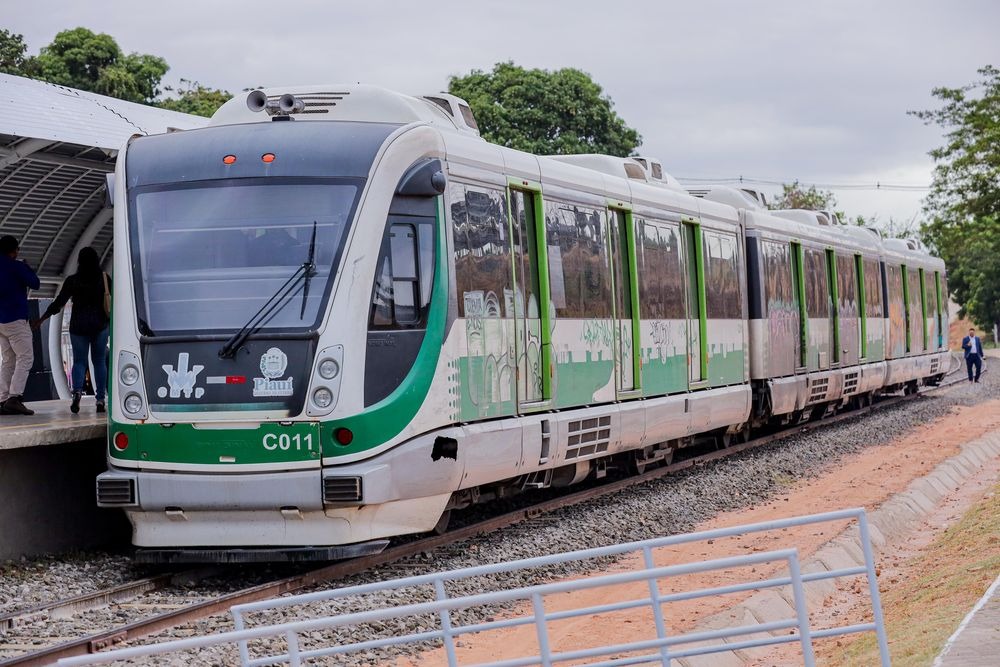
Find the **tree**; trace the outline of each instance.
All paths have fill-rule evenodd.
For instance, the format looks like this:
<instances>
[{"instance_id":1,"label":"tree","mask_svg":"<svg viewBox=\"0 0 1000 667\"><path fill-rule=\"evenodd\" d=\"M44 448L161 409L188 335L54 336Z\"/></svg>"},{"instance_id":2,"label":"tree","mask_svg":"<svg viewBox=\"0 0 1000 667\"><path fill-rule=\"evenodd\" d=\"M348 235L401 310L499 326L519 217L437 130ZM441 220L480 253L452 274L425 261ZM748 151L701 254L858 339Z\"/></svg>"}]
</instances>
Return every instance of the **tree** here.
<instances>
[{"instance_id":1,"label":"tree","mask_svg":"<svg viewBox=\"0 0 1000 667\"><path fill-rule=\"evenodd\" d=\"M232 98L232 94L224 90L208 88L203 86L198 82L181 78L181 88L175 89L167 87L167 92L177 92L178 96L174 98L167 98L158 103L160 107L180 112L210 117L223 104Z\"/></svg>"},{"instance_id":2,"label":"tree","mask_svg":"<svg viewBox=\"0 0 1000 667\"><path fill-rule=\"evenodd\" d=\"M813 185L807 189L797 180L790 184L782 184L783 190L782 194L773 199L770 205L771 210L791 209L820 210L831 210L837 205L835 196L832 192L819 190Z\"/></svg>"},{"instance_id":3,"label":"tree","mask_svg":"<svg viewBox=\"0 0 1000 667\"><path fill-rule=\"evenodd\" d=\"M152 55L135 53L124 55L113 38L105 33L96 34L85 28L79 27L58 33L51 44L42 48L38 56L28 59L22 68L25 74L35 78L66 86L94 92L133 102L152 103L160 93L159 84L169 67L164 59Z\"/></svg>"},{"instance_id":4,"label":"tree","mask_svg":"<svg viewBox=\"0 0 1000 667\"><path fill-rule=\"evenodd\" d=\"M923 206L931 221L921 228L923 240L943 258L949 270L949 285L954 299L975 322L985 328L1000 323L1000 230L1000 69L988 65L978 70L981 80L960 88L936 88L931 93L944 104L940 109L908 112L929 125L938 125L945 131L946 144L929 152L936 163L931 190Z\"/></svg>"},{"instance_id":5,"label":"tree","mask_svg":"<svg viewBox=\"0 0 1000 667\"><path fill-rule=\"evenodd\" d=\"M4 73L25 76L24 66L26 59L26 53L27 47L23 39L23 35L14 33L5 29L0 29L0 73Z\"/></svg>"},{"instance_id":6,"label":"tree","mask_svg":"<svg viewBox=\"0 0 1000 667\"><path fill-rule=\"evenodd\" d=\"M569 68L552 71L537 69L525 69L510 62L496 63L491 72L476 70L465 76L451 76L448 91L466 100L471 106L483 137L491 142L537 154L561 154L600 153L619 156L631 155L642 141L638 132L626 124L613 109L613 102L585 71Z\"/></svg>"}]
</instances>

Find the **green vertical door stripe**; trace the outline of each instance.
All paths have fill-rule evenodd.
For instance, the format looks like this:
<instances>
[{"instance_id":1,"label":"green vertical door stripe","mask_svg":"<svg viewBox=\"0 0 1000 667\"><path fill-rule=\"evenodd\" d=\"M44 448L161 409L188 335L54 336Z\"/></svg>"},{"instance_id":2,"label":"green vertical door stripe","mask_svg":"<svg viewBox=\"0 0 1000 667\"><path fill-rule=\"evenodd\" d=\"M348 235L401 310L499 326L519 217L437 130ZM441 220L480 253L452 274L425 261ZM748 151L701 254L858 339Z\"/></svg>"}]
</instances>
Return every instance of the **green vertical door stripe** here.
<instances>
[{"instance_id":1,"label":"green vertical door stripe","mask_svg":"<svg viewBox=\"0 0 1000 667\"><path fill-rule=\"evenodd\" d=\"M935 281L936 303L937 303L936 316L938 324L938 335L937 348L943 347L944 333L943 331L945 322L943 315L944 306L943 306L939 271L935 271L934 276Z\"/></svg>"},{"instance_id":2,"label":"green vertical door stripe","mask_svg":"<svg viewBox=\"0 0 1000 667\"><path fill-rule=\"evenodd\" d=\"M361 452L389 441L400 433L414 418L428 395L443 346L448 306L448 255L443 206L443 197L437 197L437 238L434 278L430 307L425 335L413 365L406 377L390 395L356 415L334 422L328 432L332 434L340 427L348 428L353 434L353 441L347 446L339 445L333 438L331 447L322 442L324 455L336 456Z\"/></svg>"},{"instance_id":3,"label":"green vertical door stripe","mask_svg":"<svg viewBox=\"0 0 1000 667\"><path fill-rule=\"evenodd\" d=\"M808 362L808 316L806 304L806 299L804 275L804 249L800 243L792 243L792 258L796 276L796 289L798 297L799 310L800 356L800 367L806 367Z\"/></svg>"},{"instance_id":4,"label":"green vertical door stripe","mask_svg":"<svg viewBox=\"0 0 1000 667\"><path fill-rule=\"evenodd\" d=\"M831 249L827 249L826 254L829 291L832 302L831 318L832 324L832 353L830 363L839 363L841 355L839 324L839 298L837 280L837 265L835 252Z\"/></svg>"},{"instance_id":5,"label":"green vertical door stripe","mask_svg":"<svg viewBox=\"0 0 1000 667\"><path fill-rule=\"evenodd\" d=\"M925 350L929 349L928 339L927 316L927 297L925 283L925 273L923 267L917 270L920 283L920 291L922 318L923 348Z\"/></svg>"},{"instance_id":6,"label":"green vertical door stripe","mask_svg":"<svg viewBox=\"0 0 1000 667\"><path fill-rule=\"evenodd\" d=\"M552 331L550 305L550 280L548 264L547 241L543 202L541 192L537 191L529 194L532 201L534 214L534 227L535 263L537 267L539 283L539 303L541 327L540 338L541 342L540 361L542 380L542 395L544 401L552 398L552 389L553 369L551 359L551 335Z\"/></svg>"},{"instance_id":7,"label":"green vertical door stripe","mask_svg":"<svg viewBox=\"0 0 1000 667\"><path fill-rule=\"evenodd\" d=\"M905 352L908 353L911 351L911 342L910 323L911 315L909 305L908 271L904 263L901 267L904 313L905 333Z\"/></svg>"},{"instance_id":8,"label":"green vertical door stripe","mask_svg":"<svg viewBox=\"0 0 1000 667\"><path fill-rule=\"evenodd\" d=\"M637 267L637 253L632 211L624 211L624 221L626 238L628 266L629 297L631 302L633 350L632 358L634 383L633 388L637 390L641 388L641 365L640 312Z\"/></svg>"},{"instance_id":9,"label":"green vertical door stripe","mask_svg":"<svg viewBox=\"0 0 1000 667\"><path fill-rule=\"evenodd\" d=\"M860 358L865 360L868 356L866 302L863 259L861 255L855 254L855 260L856 278L860 327Z\"/></svg>"}]
</instances>

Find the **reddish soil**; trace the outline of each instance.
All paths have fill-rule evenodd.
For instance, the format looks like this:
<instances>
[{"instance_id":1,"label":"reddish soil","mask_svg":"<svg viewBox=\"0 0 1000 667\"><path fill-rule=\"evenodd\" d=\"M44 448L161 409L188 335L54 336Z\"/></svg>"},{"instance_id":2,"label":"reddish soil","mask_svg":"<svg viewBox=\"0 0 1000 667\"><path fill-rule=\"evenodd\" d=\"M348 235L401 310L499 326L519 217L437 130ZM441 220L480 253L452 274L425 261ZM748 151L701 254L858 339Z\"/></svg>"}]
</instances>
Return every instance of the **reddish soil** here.
<instances>
[{"instance_id":1,"label":"reddish soil","mask_svg":"<svg viewBox=\"0 0 1000 667\"><path fill-rule=\"evenodd\" d=\"M861 506L871 510L946 459L958 453L962 444L1000 427L1000 399L969 408L957 407L947 416L913 430L887 444L868 449L813 478L796 481L787 491L761 506L725 513L695 528L705 530ZM656 565L676 564L797 546L802 561L843 530L845 525L828 524L698 543L658 551L655 555ZM549 641L555 650L567 650L654 638L650 611L635 610L578 618L549 625ZM457 652L460 664L474 664L535 654L538 646L532 625L463 638ZM730 608L746 596L727 595L693 602L673 603L666 607L669 633L689 631L707 617ZM545 598L546 611L609 603L615 601L644 598L649 594L646 584L595 589ZM767 565L755 568L749 578L746 570L733 570L686 577L675 586L660 583L663 593L765 577L785 568ZM442 651L430 651L414 660L399 660L398 667L447 664ZM637 558L620 561L611 571L627 571L639 563ZM511 615L530 615L530 608L524 608ZM919 544L912 544L909 549L919 549ZM776 654L778 664L783 657Z\"/></svg>"}]
</instances>

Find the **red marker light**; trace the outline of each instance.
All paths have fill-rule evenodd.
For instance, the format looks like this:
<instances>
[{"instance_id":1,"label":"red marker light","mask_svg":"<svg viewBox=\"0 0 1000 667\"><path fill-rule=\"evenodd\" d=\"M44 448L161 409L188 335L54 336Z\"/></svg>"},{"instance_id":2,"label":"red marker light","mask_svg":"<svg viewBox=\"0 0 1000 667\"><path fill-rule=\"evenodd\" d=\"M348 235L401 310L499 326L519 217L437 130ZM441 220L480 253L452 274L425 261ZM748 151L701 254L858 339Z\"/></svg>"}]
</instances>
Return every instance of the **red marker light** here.
<instances>
[{"instance_id":1,"label":"red marker light","mask_svg":"<svg viewBox=\"0 0 1000 667\"><path fill-rule=\"evenodd\" d=\"M235 155L226 155L223 159L224 164L229 165L235 163L237 159Z\"/></svg>"},{"instance_id":2,"label":"red marker light","mask_svg":"<svg viewBox=\"0 0 1000 667\"><path fill-rule=\"evenodd\" d=\"M335 437L338 443L344 446L350 445L353 440L353 434L350 429L344 428L338 428L335 432Z\"/></svg>"},{"instance_id":3,"label":"red marker light","mask_svg":"<svg viewBox=\"0 0 1000 667\"><path fill-rule=\"evenodd\" d=\"M262 155L261 160L265 163L270 163L274 161L276 156L272 153L266 153Z\"/></svg>"},{"instance_id":4,"label":"red marker light","mask_svg":"<svg viewBox=\"0 0 1000 667\"><path fill-rule=\"evenodd\" d=\"M117 432L114 437L113 444L116 450L121 451L125 451L129 445L129 441L128 437L125 433L121 432Z\"/></svg>"}]
</instances>

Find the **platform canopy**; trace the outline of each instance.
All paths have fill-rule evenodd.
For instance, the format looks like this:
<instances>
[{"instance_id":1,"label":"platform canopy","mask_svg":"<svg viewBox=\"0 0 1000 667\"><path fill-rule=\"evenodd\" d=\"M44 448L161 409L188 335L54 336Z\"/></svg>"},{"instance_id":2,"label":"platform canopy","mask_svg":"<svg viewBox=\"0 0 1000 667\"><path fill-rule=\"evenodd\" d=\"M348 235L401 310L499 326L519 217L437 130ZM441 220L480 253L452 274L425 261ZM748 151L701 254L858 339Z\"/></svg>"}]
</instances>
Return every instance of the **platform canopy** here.
<instances>
[{"instance_id":1,"label":"platform canopy","mask_svg":"<svg viewBox=\"0 0 1000 667\"><path fill-rule=\"evenodd\" d=\"M31 293L33 297L52 297L64 277L75 269L75 259L79 248L92 245L106 262L110 259L112 234L112 211L105 207L106 174L113 172L116 153L133 134L148 135L201 127L208 123L207 118L165 110L39 81L0 73L0 235L12 234L21 241L21 255L43 280L42 290Z\"/></svg>"}]
</instances>

